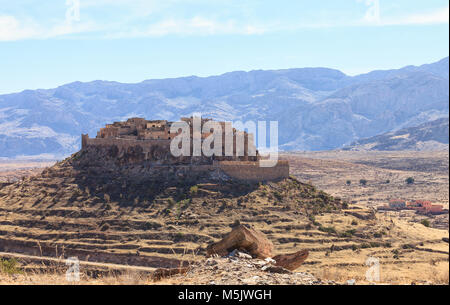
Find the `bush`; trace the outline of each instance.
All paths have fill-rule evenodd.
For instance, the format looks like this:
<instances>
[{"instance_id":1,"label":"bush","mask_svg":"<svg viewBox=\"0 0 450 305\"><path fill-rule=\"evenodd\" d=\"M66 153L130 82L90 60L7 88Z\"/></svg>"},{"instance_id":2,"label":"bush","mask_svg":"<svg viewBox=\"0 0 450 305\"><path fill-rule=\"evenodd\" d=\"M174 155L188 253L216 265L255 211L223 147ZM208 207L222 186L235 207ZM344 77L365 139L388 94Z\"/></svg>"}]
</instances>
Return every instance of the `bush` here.
<instances>
[{"instance_id":1,"label":"bush","mask_svg":"<svg viewBox=\"0 0 450 305\"><path fill-rule=\"evenodd\" d=\"M309 218L309 219L312 223L313 225L317 226L321 226L319 222L317 222L314 215L310 215Z\"/></svg>"},{"instance_id":2,"label":"bush","mask_svg":"<svg viewBox=\"0 0 450 305\"><path fill-rule=\"evenodd\" d=\"M361 185L365 186L367 184L367 180L366 179L362 179L359 181Z\"/></svg>"},{"instance_id":3,"label":"bush","mask_svg":"<svg viewBox=\"0 0 450 305\"><path fill-rule=\"evenodd\" d=\"M382 235L386 235L386 232L385 231L378 231L380 232L376 232L373 234L375 238L380 238L384 236Z\"/></svg>"},{"instance_id":4,"label":"bush","mask_svg":"<svg viewBox=\"0 0 450 305\"><path fill-rule=\"evenodd\" d=\"M333 227L326 227L320 226L319 229L319 231L326 232L330 234L334 233L335 234L337 233L335 228Z\"/></svg>"},{"instance_id":5,"label":"bush","mask_svg":"<svg viewBox=\"0 0 450 305\"><path fill-rule=\"evenodd\" d=\"M352 182L350 181L352 180L347 180L346 183L349 187L350 186Z\"/></svg>"},{"instance_id":6,"label":"bush","mask_svg":"<svg viewBox=\"0 0 450 305\"><path fill-rule=\"evenodd\" d=\"M430 223L429 220L425 219L421 221L421 224L425 226L426 227L430 227Z\"/></svg>"},{"instance_id":7,"label":"bush","mask_svg":"<svg viewBox=\"0 0 450 305\"><path fill-rule=\"evenodd\" d=\"M279 201L282 201L283 197L282 194L281 194L277 191L276 190L273 194L275 198Z\"/></svg>"},{"instance_id":8,"label":"bush","mask_svg":"<svg viewBox=\"0 0 450 305\"><path fill-rule=\"evenodd\" d=\"M104 223L101 227L100 229L101 231L105 231L109 229L110 227L108 223Z\"/></svg>"},{"instance_id":9,"label":"bush","mask_svg":"<svg viewBox=\"0 0 450 305\"><path fill-rule=\"evenodd\" d=\"M415 181L413 177L409 177L405 180L407 184L413 184Z\"/></svg>"},{"instance_id":10,"label":"bush","mask_svg":"<svg viewBox=\"0 0 450 305\"><path fill-rule=\"evenodd\" d=\"M191 187L190 188L190 194L192 195L196 195L198 192L198 187L199 186L195 185Z\"/></svg>"},{"instance_id":11,"label":"bush","mask_svg":"<svg viewBox=\"0 0 450 305\"><path fill-rule=\"evenodd\" d=\"M356 226L354 225L358 225L358 222L356 220L352 220L351 225Z\"/></svg>"},{"instance_id":12,"label":"bush","mask_svg":"<svg viewBox=\"0 0 450 305\"><path fill-rule=\"evenodd\" d=\"M386 184L389 184L390 182L389 178L388 180L385 181Z\"/></svg>"},{"instance_id":13,"label":"bush","mask_svg":"<svg viewBox=\"0 0 450 305\"><path fill-rule=\"evenodd\" d=\"M17 267L18 264L15 258L10 258L12 259L3 259L5 260L0 259L0 273L3 273L8 275L12 275L22 273L22 272L18 266Z\"/></svg>"},{"instance_id":14,"label":"bush","mask_svg":"<svg viewBox=\"0 0 450 305\"><path fill-rule=\"evenodd\" d=\"M356 230L355 229L351 229L339 234L340 237L345 237L349 238L353 236L356 232Z\"/></svg>"}]
</instances>

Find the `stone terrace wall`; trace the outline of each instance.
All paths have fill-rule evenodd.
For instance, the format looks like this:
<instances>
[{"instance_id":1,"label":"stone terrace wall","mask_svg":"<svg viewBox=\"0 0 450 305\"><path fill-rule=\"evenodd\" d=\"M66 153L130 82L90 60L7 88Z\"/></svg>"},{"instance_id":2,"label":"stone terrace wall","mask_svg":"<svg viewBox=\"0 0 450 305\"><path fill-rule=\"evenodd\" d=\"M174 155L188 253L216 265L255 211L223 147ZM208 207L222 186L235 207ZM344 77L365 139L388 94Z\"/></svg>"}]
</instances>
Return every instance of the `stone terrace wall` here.
<instances>
[{"instance_id":1,"label":"stone terrace wall","mask_svg":"<svg viewBox=\"0 0 450 305\"><path fill-rule=\"evenodd\" d=\"M232 178L239 180L252 181L272 181L284 179L289 177L289 163L286 161L278 161L277 165L273 167L260 167L258 162L242 162L224 161L222 162L217 162L215 166L216 166L226 174Z\"/></svg>"}]
</instances>

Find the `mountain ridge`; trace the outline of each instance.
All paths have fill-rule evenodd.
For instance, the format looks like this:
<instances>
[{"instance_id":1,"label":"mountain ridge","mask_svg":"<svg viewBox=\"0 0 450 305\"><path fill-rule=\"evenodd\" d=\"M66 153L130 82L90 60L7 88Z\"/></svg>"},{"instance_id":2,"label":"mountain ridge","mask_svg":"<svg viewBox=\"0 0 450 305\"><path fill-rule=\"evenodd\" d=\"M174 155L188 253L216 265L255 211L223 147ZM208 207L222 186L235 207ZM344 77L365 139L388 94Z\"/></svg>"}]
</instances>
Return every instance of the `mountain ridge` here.
<instances>
[{"instance_id":1,"label":"mountain ridge","mask_svg":"<svg viewBox=\"0 0 450 305\"><path fill-rule=\"evenodd\" d=\"M359 140L344 148L344 150L379 150L383 151L402 150L428 151L437 150L448 150L449 146L449 118L443 118L433 121L424 123L418 126L406 128L365 139Z\"/></svg>"},{"instance_id":2,"label":"mountain ridge","mask_svg":"<svg viewBox=\"0 0 450 305\"><path fill-rule=\"evenodd\" d=\"M98 128L106 123L125 119L132 116L141 116L146 118L175 120L196 113L219 120L275 120L279 121L281 150L322 150L339 148L360 138L364 138L448 116L448 56L437 63L419 66L410 66L395 70L377 71L356 76L349 76L338 70L326 68L303 68L272 70L234 71L215 76L203 77L191 76L178 78L145 80L139 83L122 83L111 81L74 82L50 89L27 90L0 96L0 157L13 157L24 155L54 154L64 156L74 152L79 148L80 133L89 133L93 135Z\"/></svg>"}]
</instances>

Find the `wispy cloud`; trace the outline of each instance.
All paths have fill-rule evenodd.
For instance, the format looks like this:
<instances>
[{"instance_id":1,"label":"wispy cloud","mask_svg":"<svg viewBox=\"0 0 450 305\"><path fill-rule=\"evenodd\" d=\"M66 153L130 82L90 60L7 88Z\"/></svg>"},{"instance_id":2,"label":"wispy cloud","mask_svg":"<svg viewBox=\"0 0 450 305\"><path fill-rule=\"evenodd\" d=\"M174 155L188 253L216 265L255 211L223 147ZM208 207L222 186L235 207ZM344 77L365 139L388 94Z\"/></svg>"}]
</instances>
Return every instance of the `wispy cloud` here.
<instances>
[{"instance_id":1,"label":"wispy cloud","mask_svg":"<svg viewBox=\"0 0 450 305\"><path fill-rule=\"evenodd\" d=\"M429 13L418 14L406 16L397 20L394 19L386 22L394 25L422 25L445 24L449 24L449 6L437 10Z\"/></svg>"},{"instance_id":2,"label":"wispy cloud","mask_svg":"<svg viewBox=\"0 0 450 305\"><path fill-rule=\"evenodd\" d=\"M246 35L263 34L269 29L266 27L254 24L241 24L232 19L224 21L220 21L210 18L196 16L196 17L185 19L177 19L173 18L165 19L143 27L132 27L123 31L107 34L107 38L138 37L155 37L169 35L209 35L232 34Z\"/></svg>"},{"instance_id":3,"label":"wispy cloud","mask_svg":"<svg viewBox=\"0 0 450 305\"><path fill-rule=\"evenodd\" d=\"M5 15L0 16L0 41L7 41L25 39L35 37L37 34L37 25L29 23L30 24L24 24L20 22L13 16Z\"/></svg>"},{"instance_id":4,"label":"wispy cloud","mask_svg":"<svg viewBox=\"0 0 450 305\"><path fill-rule=\"evenodd\" d=\"M447 24L449 23L449 6L440 8L436 10L429 12L425 12L418 14L413 14L391 17L393 16L381 16L380 9L380 4L379 0L366 0L366 4L368 8L363 19L360 24L364 25L383 26L408 25L424 25Z\"/></svg>"},{"instance_id":5,"label":"wispy cloud","mask_svg":"<svg viewBox=\"0 0 450 305\"><path fill-rule=\"evenodd\" d=\"M42 26L33 21L19 21L15 16L0 16L0 41L13 41L29 39L45 39L64 36L67 35L91 32L101 29L98 26L91 22L76 23L68 22L64 22L47 27Z\"/></svg>"},{"instance_id":6,"label":"wispy cloud","mask_svg":"<svg viewBox=\"0 0 450 305\"><path fill-rule=\"evenodd\" d=\"M379 0L356 0L368 7L362 16L351 17L345 20L329 17L325 19L309 22L297 17L289 20L263 18L248 18L237 12L227 15L208 14L204 11L191 16L174 11L174 4L179 4L179 0L168 0L163 2L155 0L134 0L130 2L123 0L66 0L65 14L62 10L61 19L52 23L41 23L31 18L27 19L20 19L12 14L0 15L0 41L9 41L29 39L44 39L79 34L91 34L96 38L104 38L109 39L137 37L159 37L169 35L187 36L224 35L259 35L267 33L295 31L303 29L345 27L380 26L449 24L449 6L432 11L415 14L408 14L401 16L395 16L387 15L381 8ZM107 15L111 18L95 15L95 13L108 8L113 9L113 15ZM189 0L203 5L205 0Z\"/></svg>"}]
</instances>

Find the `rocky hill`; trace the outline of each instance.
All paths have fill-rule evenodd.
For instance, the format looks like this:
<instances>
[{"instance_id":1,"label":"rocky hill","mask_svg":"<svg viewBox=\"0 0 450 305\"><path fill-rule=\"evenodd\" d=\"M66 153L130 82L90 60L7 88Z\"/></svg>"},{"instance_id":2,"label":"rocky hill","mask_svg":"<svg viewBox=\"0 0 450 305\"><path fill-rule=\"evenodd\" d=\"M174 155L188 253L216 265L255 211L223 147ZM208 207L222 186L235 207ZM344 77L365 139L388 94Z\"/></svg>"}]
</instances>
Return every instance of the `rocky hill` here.
<instances>
[{"instance_id":1,"label":"rocky hill","mask_svg":"<svg viewBox=\"0 0 450 305\"><path fill-rule=\"evenodd\" d=\"M91 152L83 150L45 170L40 175L26 178L19 182L0 188L0 251L26 253L30 255L52 256L56 253L77 256L82 260L155 267L177 267L180 260L188 260L192 257L204 255L206 246L227 231L232 223L241 222L263 228L276 243L294 237L289 231L312 227L307 216L323 212L331 213L340 211L347 204L291 177L280 182L254 183L190 176L182 176L168 167L165 172L149 174L142 163L124 164L99 156L98 151Z\"/></svg>"},{"instance_id":2,"label":"rocky hill","mask_svg":"<svg viewBox=\"0 0 450 305\"><path fill-rule=\"evenodd\" d=\"M344 148L344 150L373 150L386 151L409 150L420 151L424 150L428 151L435 150L448 150L449 146L449 118L443 118L434 121L425 123L415 127L404 128L394 132L387 133L366 139L359 140Z\"/></svg>"},{"instance_id":3,"label":"rocky hill","mask_svg":"<svg viewBox=\"0 0 450 305\"><path fill-rule=\"evenodd\" d=\"M443 281L437 271L448 269L448 234L446 230L427 228L419 223L411 223L385 215L375 214L373 210L351 205L293 177L276 182L254 183L192 176L180 176L169 168L163 173L150 175L145 165L138 162L123 162L109 158L101 151L82 151L48 168L38 175L25 178L13 184L0 185L0 257L18 259L25 276L21 280L53 283L49 272L58 266L63 275L66 269L64 258L75 256L79 259L84 282L93 277L100 283L123 283L118 277L108 278L111 272L149 273L160 267L194 266L187 273L167 279L166 283L291 284L309 284L344 283L351 279L364 284L367 257L376 256L382 260L383 275L392 283L403 283L417 280L417 272L421 270L439 284ZM264 263L256 259L235 261L231 258L205 259L209 246L217 242L240 223L262 232L273 243L275 256L300 250L310 252L307 258L297 271L288 274L272 273ZM399 280L397 270L394 275L387 273L400 267L409 269L412 264L416 268ZM125 283L148 283L147 279L129 275ZM27 274L44 274L30 278Z\"/></svg>"},{"instance_id":4,"label":"rocky hill","mask_svg":"<svg viewBox=\"0 0 450 305\"><path fill-rule=\"evenodd\" d=\"M448 57L436 63L416 67L410 66L397 70L377 71L352 77L336 70L323 68L311 68L244 72L240 71L202 78L194 76L170 79L148 80L134 84L126 84L104 81L96 81L85 83L77 82L46 90L28 90L18 93L0 95L0 157L48 154L67 156L79 149L81 133L88 133L92 136L98 128L111 121L120 121L133 116L160 119L176 120L180 117L189 117L194 111L217 120L279 120L279 143L284 150L324 150L338 148L361 138L370 137L404 127L415 126L425 122L448 116L449 89L448 84Z\"/></svg>"}]
</instances>

